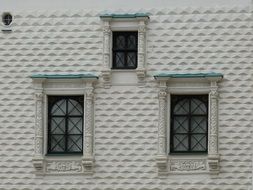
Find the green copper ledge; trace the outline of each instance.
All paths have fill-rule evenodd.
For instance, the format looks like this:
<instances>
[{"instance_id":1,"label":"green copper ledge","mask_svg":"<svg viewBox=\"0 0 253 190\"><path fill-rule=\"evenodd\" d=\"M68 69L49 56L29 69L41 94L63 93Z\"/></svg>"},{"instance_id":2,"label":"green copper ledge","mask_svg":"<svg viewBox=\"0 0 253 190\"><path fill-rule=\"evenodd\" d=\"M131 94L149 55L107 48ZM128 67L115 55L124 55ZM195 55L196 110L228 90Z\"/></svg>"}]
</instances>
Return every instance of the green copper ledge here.
<instances>
[{"instance_id":1,"label":"green copper ledge","mask_svg":"<svg viewBox=\"0 0 253 190\"><path fill-rule=\"evenodd\" d=\"M164 78L168 77L166 78L201 78L218 77L223 78L223 74L214 72L204 73L168 73L164 72L166 73L159 73L155 75L154 76L155 79L164 77Z\"/></svg>"},{"instance_id":2,"label":"green copper ledge","mask_svg":"<svg viewBox=\"0 0 253 190\"><path fill-rule=\"evenodd\" d=\"M98 76L94 75L96 74L88 73L83 73L81 74L35 74L31 75L31 78L35 79L38 78L55 79L76 79L89 78L93 78L98 79Z\"/></svg>"},{"instance_id":3,"label":"green copper ledge","mask_svg":"<svg viewBox=\"0 0 253 190\"><path fill-rule=\"evenodd\" d=\"M136 13L134 14L106 14L100 15L100 18L133 18L148 17L149 19L149 15L146 13Z\"/></svg>"}]
</instances>

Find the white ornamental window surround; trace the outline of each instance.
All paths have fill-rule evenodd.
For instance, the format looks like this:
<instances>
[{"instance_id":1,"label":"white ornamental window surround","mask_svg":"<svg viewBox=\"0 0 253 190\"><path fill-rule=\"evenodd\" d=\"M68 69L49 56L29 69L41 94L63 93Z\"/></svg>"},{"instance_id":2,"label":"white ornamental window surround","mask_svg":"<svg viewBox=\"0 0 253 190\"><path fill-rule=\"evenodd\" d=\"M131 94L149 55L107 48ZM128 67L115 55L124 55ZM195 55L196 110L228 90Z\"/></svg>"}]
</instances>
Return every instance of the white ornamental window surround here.
<instances>
[{"instance_id":1,"label":"white ornamental window surround","mask_svg":"<svg viewBox=\"0 0 253 190\"><path fill-rule=\"evenodd\" d=\"M159 112L158 135L158 151L156 159L159 175L176 174L187 174L202 173L219 174L219 158L218 135L219 128L218 119L218 82L224 78L222 74L213 72L209 73L176 74L167 73L165 72L154 76L159 84L158 98L159 102ZM171 115L171 95L208 95L208 146L207 144L208 150L207 154L197 155L199 154L170 154L170 133L171 125L170 127Z\"/></svg>"},{"instance_id":2,"label":"white ornamental window surround","mask_svg":"<svg viewBox=\"0 0 253 190\"><path fill-rule=\"evenodd\" d=\"M46 175L79 174L92 174L94 170L94 156L93 152L94 126L94 85L98 79L96 75L89 73L82 74L53 75L39 74L31 75L34 87L35 107L35 136L34 141L35 145L34 150L34 155L32 160L36 175ZM61 155L55 156L51 155L47 155L48 135L48 96L70 96L73 95L84 95L84 110L83 149L82 155Z\"/></svg>"},{"instance_id":3,"label":"white ornamental window surround","mask_svg":"<svg viewBox=\"0 0 253 190\"><path fill-rule=\"evenodd\" d=\"M146 26L149 19L149 15L142 13L138 13L134 14L106 14L99 16L103 22L103 63L102 78L104 82L104 87L108 89L111 85L114 73L120 73L120 75L131 72L131 73L135 72L137 77L137 81L141 86L144 81L146 73ZM112 33L115 31L124 32L137 31L138 33L137 67L136 69L128 70L130 69L125 70L125 69L120 70L120 69L115 70L111 69L112 67L112 43L113 45L112 38ZM130 78L134 78L133 75L129 74Z\"/></svg>"}]
</instances>

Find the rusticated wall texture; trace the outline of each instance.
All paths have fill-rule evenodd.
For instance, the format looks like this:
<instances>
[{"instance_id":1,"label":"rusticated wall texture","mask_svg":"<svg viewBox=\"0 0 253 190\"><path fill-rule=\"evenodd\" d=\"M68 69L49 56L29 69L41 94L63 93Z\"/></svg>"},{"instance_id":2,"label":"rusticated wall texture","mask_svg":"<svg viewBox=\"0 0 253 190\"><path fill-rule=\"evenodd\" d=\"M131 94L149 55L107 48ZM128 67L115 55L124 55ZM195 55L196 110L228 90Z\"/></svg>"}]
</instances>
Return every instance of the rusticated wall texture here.
<instances>
[{"instance_id":1,"label":"rusticated wall texture","mask_svg":"<svg viewBox=\"0 0 253 190\"><path fill-rule=\"evenodd\" d=\"M71 73L94 72L99 75L103 67L103 37L102 22L99 17L102 12L90 11L81 11L15 12L12 27L12 33L0 32L0 189L6 190L45 189L62 189L105 190L115 189L126 190L222 190L252 190L252 152L251 148L253 120L252 114L253 96L253 80L252 76L253 70L252 47L253 41L252 20L250 7L236 8L209 8L159 9L138 10L133 12L146 12L150 14L150 20L147 26L147 74L145 86L140 88L138 85L114 86L104 89L101 78L95 88L95 120L94 143L95 166L93 175L63 175L36 177L32 162L34 147L34 104L32 79L28 77L34 73ZM158 176L156 163L158 122L158 111L157 84L152 76L157 71L169 71L183 73L216 71L224 74L224 79L219 84L220 99L219 104L219 134L220 172L217 177L211 178L209 174L202 175L172 174L165 176Z\"/></svg>"}]
</instances>

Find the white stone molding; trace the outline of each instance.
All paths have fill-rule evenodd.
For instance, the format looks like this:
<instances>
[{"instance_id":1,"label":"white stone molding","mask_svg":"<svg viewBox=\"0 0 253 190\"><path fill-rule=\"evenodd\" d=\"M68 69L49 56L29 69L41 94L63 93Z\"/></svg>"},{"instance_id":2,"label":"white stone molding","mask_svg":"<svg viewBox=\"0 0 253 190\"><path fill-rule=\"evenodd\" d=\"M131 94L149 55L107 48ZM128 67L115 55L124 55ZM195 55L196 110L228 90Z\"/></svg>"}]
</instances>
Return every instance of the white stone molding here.
<instances>
[{"instance_id":1,"label":"white stone molding","mask_svg":"<svg viewBox=\"0 0 253 190\"><path fill-rule=\"evenodd\" d=\"M94 119L94 100L93 102L94 96L94 89L91 83L89 83L86 88L85 91L85 111L84 116L85 120L84 139L84 143L83 147L85 147L83 150L83 156L82 160L83 168L84 166L86 172L93 172L94 159L93 154L93 143Z\"/></svg>"},{"instance_id":2,"label":"white stone molding","mask_svg":"<svg viewBox=\"0 0 253 190\"><path fill-rule=\"evenodd\" d=\"M34 84L35 94L34 92L35 108L35 130L34 128L35 133L34 142L34 156L32 160L33 162L34 168L36 169L36 173L39 174L43 172L43 166L44 162L43 157L43 115L43 91L42 82L45 80L43 79L39 80L37 80Z\"/></svg>"},{"instance_id":3,"label":"white stone molding","mask_svg":"<svg viewBox=\"0 0 253 190\"><path fill-rule=\"evenodd\" d=\"M70 174L87 173L92 174L94 169L94 163L93 146L94 117L94 84L98 78L67 79L57 79L37 78L33 78L35 103L35 138L34 142L35 146L34 151L33 163L35 170L35 175L58 174ZM53 156L47 156L47 128L48 130L47 121L47 95L80 95L84 94L84 130L83 139L84 143L83 148L83 156L76 157L68 156L63 156L65 155L55 157Z\"/></svg>"},{"instance_id":4,"label":"white stone molding","mask_svg":"<svg viewBox=\"0 0 253 190\"><path fill-rule=\"evenodd\" d=\"M167 94L166 87L167 89L166 82L164 81L160 81L158 94L159 104L159 111L158 130L158 153L156 159L159 174L162 174L167 172L167 161L166 142L166 130L167 124L166 126L167 120L166 121L167 107Z\"/></svg>"},{"instance_id":5,"label":"white stone molding","mask_svg":"<svg viewBox=\"0 0 253 190\"><path fill-rule=\"evenodd\" d=\"M110 62L111 61L110 57L111 53L110 51L111 37L111 33L110 22L108 21L104 21L103 32L103 69L101 75L104 82L104 86L105 88L109 88L110 87L111 79Z\"/></svg>"},{"instance_id":6,"label":"white stone molding","mask_svg":"<svg viewBox=\"0 0 253 190\"><path fill-rule=\"evenodd\" d=\"M115 31L138 31L138 53L137 67L135 70L139 86L143 86L145 80L146 74L146 28L147 22L150 18L148 16L124 17L119 16L121 17L105 16L101 16L101 20L103 21L103 69L101 73L105 88L109 88L111 85L112 75L113 73L118 71L119 70L115 70L112 72L111 68L112 66L112 54L111 50L112 40L112 32ZM119 71L122 75L122 71L126 71L124 69ZM126 70L127 73L130 70Z\"/></svg>"},{"instance_id":7,"label":"white stone molding","mask_svg":"<svg viewBox=\"0 0 253 190\"><path fill-rule=\"evenodd\" d=\"M199 172L206 171L207 168L206 163L206 159L170 159L170 171L173 172L192 172L194 171Z\"/></svg>"},{"instance_id":8,"label":"white stone molding","mask_svg":"<svg viewBox=\"0 0 253 190\"><path fill-rule=\"evenodd\" d=\"M80 161L70 160L66 160L62 161L58 160L48 160L50 161L46 161L46 172L50 174L57 174L68 173L66 174L73 173L82 173L83 169Z\"/></svg>"},{"instance_id":9,"label":"white stone molding","mask_svg":"<svg viewBox=\"0 0 253 190\"><path fill-rule=\"evenodd\" d=\"M136 71L137 76L139 80L139 83L145 82L144 81L146 74L145 64L146 56L146 25L145 21L141 20L140 19L138 26L138 67Z\"/></svg>"},{"instance_id":10,"label":"white stone molding","mask_svg":"<svg viewBox=\"0 0 253 190\"><path fill-rule=\"evenodd\" d=\"M210 90L209 95L209 109L210 107L209 114L209 134L208 153L208 161L209 169L211 173L215 174L219 172L219 164L218 137L218 89L217 82L211 80Z\"/></svg>"},{"instance_id":11,"label":"white stone molding","mask_svg":"<svg viewBox=\"0 0 253 190\"><path fill-rule=\"evenodd\" d=\"M159 84L159 108L158 141L158 151L157 158L158 174L177 173L177 174L184 173L202 173L219 174L219 159L218 136L218 83L223 77L208 77L204 78L202 77L184 78L162 77L155 77ZM169 149L170 137L169 133L170 127L170 98L171 94L209 94L208 130L208 152L206 156L200 155L199 157L195 155L169 155L170 150ZM168 130L166 133L166 129Z\"/></svg>"}]
</instances>

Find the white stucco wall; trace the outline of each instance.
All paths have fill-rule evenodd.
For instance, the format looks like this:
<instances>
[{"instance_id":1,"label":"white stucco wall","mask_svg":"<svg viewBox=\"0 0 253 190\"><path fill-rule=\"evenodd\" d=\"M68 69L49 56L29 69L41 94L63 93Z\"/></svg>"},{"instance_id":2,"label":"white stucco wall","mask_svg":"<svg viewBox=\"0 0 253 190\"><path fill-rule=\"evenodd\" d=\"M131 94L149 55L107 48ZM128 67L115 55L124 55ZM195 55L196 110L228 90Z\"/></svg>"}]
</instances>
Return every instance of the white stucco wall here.
<instances>
[{"instance_id":1,"label":"white stucco wall","mask_svg":"<svg viewBox=\"0 0 253 190\"><path fill-rule=\"evenodd\" d=\"M247 190L252 189L252 108L253 97L252 88L253 81L252 74L253 69L252 58L252 18L249 1L188 1L145 1L145 8L139 0L137 6L131 7L138 1L128 1L127 5L122 8L122 4L95 1L90 1L74 3L69 1L42 1L7 1L0 1L0 11L13 11L14 19L11 33L0 32L0 189L6 190L45 189L70 189L105 190L111 189L132 190L182 190ZM147 68L148 74L145 87L141 87L137 85L113 86L108 89L103 88L101 78L96 86L95 113L95 172L92 176L72 175L47 176L38 178L34 173L32 162L34 146L34 105L32 80L28 77L34 73L76 73L90 71L99 74L103 67L102 57L103 41L102 23L98 15L113 9L122 9L122 12L150 12L150 19L147 32ZM152 76L156 71L170 71L182 73L193 72L208 72L213 71L223 73L224 78L220 85L219 126L219 149L221 155L220 174L214 178L207 174L203 175L170 175L161 177L157 175L157 169L155 158L157 151L157 136L158 110L157 85Z\"/></svg>"},{"instance_id":2,"label":"white stucco wall","mask_svg":"<svg viewBox=\"0 0 253 190\"><path fill-rule=\"evenodd\" d=\"M79 0L72 1L68 0L56 0L52 1L46 0L40 1L42 0L22 0L24 1L16 0L0 0L1 8L0 6L0 11L7 10L56 10L71 9L75 10L84 9L105 10L118 9L124 10L129 9L152 8L164 8L187 7L217 7L246 6L250 6L250 0L211 0L176 0L178 1L170 0L130 0L126 1L122 0Z\"/></svg>"}]
</instances>

